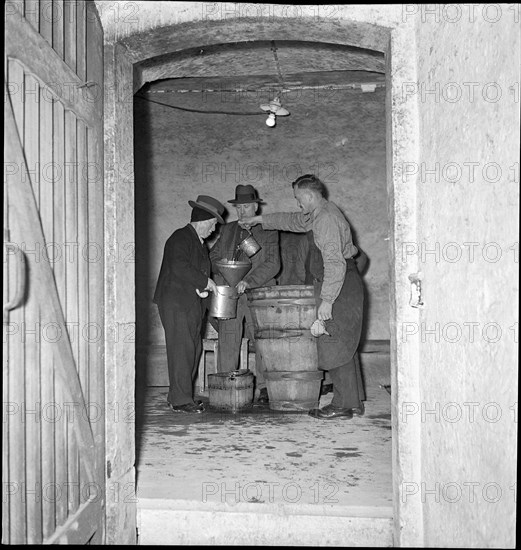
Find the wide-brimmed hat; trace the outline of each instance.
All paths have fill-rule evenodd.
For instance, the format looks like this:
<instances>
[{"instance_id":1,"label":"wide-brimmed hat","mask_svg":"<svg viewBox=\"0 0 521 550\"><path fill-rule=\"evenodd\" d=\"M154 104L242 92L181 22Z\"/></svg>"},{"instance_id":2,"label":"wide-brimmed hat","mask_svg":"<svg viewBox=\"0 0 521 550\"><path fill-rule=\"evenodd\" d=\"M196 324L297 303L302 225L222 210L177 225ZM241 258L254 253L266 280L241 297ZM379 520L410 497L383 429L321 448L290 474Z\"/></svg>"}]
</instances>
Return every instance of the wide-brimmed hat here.
<instances>
[{"instance_id":1,"label":"wide-brimmed hat","mask_svg":"<svg viewBox=\"0 0 521 550\"><path fill-rule=\"evenodd\" d=\"M197 197L196 201L188 201L188 204L193 208L197 208L205 211L213 215L217 219L219 223L223 224L225 219L221 218L225 211L225 207L217 200L212 197L208 196L201 195Z\"/></svg>"},{"instance_id":2,"label":"wide-brimmed hat","mask_svg":"<svg viewBox=\"0 0 521 550\"><path fill-rule=\"evenodd\" d=\"M252 185L242 185L238 184L236 188L235 193L235 199L227 201L228 203L235 204L243 204L256 202L257 203L263 202L258 197L257 191L255 189Z\"/></svg>"}]
</instances>

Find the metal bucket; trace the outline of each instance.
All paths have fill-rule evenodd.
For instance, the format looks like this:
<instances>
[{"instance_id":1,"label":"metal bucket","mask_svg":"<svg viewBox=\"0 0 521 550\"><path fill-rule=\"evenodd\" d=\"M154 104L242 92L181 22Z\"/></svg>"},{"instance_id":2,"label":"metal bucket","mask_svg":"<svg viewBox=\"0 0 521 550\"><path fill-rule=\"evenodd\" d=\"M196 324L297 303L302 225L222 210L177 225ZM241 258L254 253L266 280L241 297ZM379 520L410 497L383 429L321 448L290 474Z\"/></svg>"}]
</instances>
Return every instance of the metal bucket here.
<instances>
[{"instance_id":1,"label":"metal bucket","mask_svg":"<svg viewBox=\"0 0 521 550\"><path fill-rule=\"evenodd\" d=\"M236 317L237 303L239 296L236 288L228 286L217 286L217 290L213 293L209 312L209 316L222 319L230 319Z\"/></svg>"},{"instance_id":2,"label":"metal bucket","mask_svg":"<svg viewBox=\"0 0 521 550\"><path fill-rule=\"evenodd\" d=\"M248 257L252 257L254 255L262 248L250 232L250 235L240 242L238 246Z\"/></svg>"}]
</instances>

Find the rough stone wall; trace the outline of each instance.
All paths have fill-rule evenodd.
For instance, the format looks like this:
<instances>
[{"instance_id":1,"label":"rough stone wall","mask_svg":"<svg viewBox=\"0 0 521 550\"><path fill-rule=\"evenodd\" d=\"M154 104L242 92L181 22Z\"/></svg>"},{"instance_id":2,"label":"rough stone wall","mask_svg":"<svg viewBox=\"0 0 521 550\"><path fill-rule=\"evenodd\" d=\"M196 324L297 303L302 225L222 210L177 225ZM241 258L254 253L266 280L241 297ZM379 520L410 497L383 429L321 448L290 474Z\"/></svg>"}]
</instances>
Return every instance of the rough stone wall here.
<instances>
[{"instance_id":1,"label":"rough stone wall","mask_svg":"<svg viewBox=\"0 0 521 550\"><path fill-rule=\"evenodd\" d=\"M233 198L236 184L253 184L265 202L264 211L297 210L290 183L299 175L314 172L326 183L332 200L339 205L352 225L356 240L369 256L371 263L365 278L368 301L366 335L367 339L389 339L388 233L386 180L385 173L385 91L381 88L372 93L348 90L298 90L283 96L283 104L292 112L289 117L279 118L275 128L268 128L259 105L269 99L260 94L207 93L203 94L147 94L150 99L194 109L261 113L257 116L212 115L183 112L136 99L135 116L136 236L138 319L148 319L148 327L139 327L138 344L163 344L164 335L156 308L151 301L162 257L164 244L172 231L188 222L191 210L186 202L200 194L211 194L228 205L229 220L236 219L235 209L225 201Z\"/></svg>"},{"instance_id":2,"label":"rough stone wall","mask_svg":"<svg viewBox=\"0 0 521 550\"><path fill-rule=\"evenodd\" d=\"M458 5L426 13L423 6L415 15L418 50L418 80L403 91L419 104L421 143L420 162L404 169L417 181L420 235L418 243L405 243L401 253L418 255L419 267L424 273L423 292L424 305L418 326L404 325L404 339L419 341L422 369L420 375L421 403L407 406L409 421L422 421L422 478L405 488L404 499L423 499L425 539L428 546L487 546L510 547L515 545L515 507L517 408L517 365L519 186L519 71L520 64L519 13L504 5L483 5Z\"/></svg>"}]
</instances>

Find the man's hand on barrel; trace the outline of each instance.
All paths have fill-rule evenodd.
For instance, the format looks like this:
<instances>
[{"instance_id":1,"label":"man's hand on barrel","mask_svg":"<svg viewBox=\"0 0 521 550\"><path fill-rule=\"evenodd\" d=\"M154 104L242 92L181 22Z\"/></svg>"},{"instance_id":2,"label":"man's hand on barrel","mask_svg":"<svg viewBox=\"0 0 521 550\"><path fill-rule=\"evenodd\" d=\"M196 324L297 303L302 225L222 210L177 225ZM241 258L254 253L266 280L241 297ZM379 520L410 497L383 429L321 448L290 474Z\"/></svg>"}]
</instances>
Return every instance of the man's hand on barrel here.
<instances>
[{"instance_id":1,"label":"man's hand on barrel","mask_svg":"<svg viewBox=\"0 0 521 550\"><path fill-rule=\"evenodd\" d=\"M322 300L317 312L317 318L322 321L324 321L332 319L332 304L323 300Z\"/></svg>"},{"instance_id":2,"label":"man's hand on barrel","mask_svg":"<svg viewBox=\"0 0 521 550\"><path fill-rule=\"evenodd\" d=\"M256 215L258 216L244 217L238 221L239 226L243 227L244 228L249 229L253 226L258 224L262 224L262 215Z\"/></svg>"},{"instance_id":3,"label":"man's hand on barrel","mask_svg":"<svg viewBox=\"0 0 521 550\"><path fill-rule=\"evenodd\" d=\"M249 285L246 281L242 280L236 285L237 291L239 295L243 294L248 287L249 289Z\"/></svg>"}]
</instances>

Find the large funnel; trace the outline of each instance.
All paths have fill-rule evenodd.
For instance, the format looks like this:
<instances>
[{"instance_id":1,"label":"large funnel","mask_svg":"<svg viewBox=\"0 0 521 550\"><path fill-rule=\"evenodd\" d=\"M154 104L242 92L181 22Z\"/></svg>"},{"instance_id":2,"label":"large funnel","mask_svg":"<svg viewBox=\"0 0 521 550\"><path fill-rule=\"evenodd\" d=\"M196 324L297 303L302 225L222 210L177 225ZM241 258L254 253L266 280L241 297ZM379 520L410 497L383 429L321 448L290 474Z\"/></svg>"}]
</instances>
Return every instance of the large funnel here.
<instances>
[{"instance_id":1,"label":"large funnel","mask_svg":"<svg viewBox=\"0 0 521 550\"><path fill-rule=\"evenodd\" d=\"M249 261L235 261L224 259L220 259L216 264L221 274L230 287L235 287L251 269L252 265Z\"/></svg>"}]
</instances>

